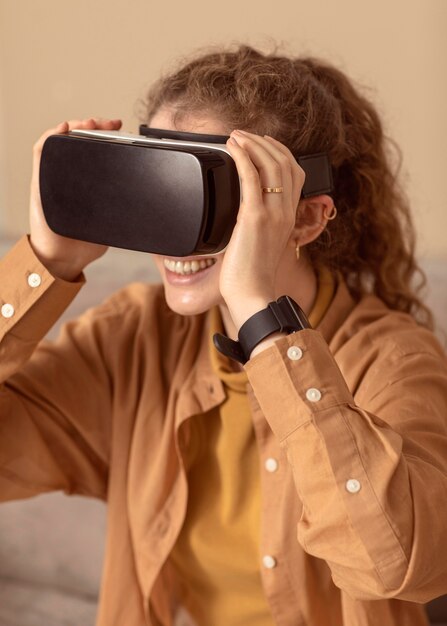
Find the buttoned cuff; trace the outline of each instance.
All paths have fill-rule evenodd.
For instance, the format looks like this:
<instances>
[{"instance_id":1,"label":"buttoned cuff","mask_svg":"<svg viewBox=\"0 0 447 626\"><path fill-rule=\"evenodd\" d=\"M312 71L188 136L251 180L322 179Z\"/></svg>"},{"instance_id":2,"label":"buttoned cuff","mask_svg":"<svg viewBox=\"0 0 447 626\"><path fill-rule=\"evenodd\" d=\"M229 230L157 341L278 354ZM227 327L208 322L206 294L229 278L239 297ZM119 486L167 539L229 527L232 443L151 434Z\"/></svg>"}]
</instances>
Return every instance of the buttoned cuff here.
<instances>
[{"instance_id":1,"label":"buttoned cuff","mask_svg":"<svg viewBox=\"0 0 447 626\"><path fill-rule=\"evenodd\" d=\"M51 275L35 254L31 246L28 235L24 235L0 261L0 342L7 333L13 331L15 336L27 340L37 340L44 336L64 311L85 283L85 277L83 273L75 282L69 282ZM27 323L25 328L23 321L25 314Z\"/></svg>"},{"instance_id":2,"label":"buttoned cuff","mask_svg":"<svg viewBox=\"0 0 447 626\"><path fill-rule=\"evenodd\" d=\"M245 368L250 383L261 408L273 431L280 441L284 441L292 432L311 420L315 414L337 405L353 403L353 398L335 361L324 338L319 331L308 329L290 334L277 340L273 345L251 359L246 363Z\"/></svg>"}]
</instances>

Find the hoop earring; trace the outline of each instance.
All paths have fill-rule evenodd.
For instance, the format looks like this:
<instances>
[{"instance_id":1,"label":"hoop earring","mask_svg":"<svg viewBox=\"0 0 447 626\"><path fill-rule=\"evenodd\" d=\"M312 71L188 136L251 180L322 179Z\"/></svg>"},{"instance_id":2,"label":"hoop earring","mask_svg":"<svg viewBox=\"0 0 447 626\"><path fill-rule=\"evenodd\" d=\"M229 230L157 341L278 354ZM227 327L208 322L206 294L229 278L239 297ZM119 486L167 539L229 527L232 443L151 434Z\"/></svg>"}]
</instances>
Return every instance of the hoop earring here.
<instances>
[{"instance_id":1,"label":"hoop earring","mask_svg":"<svg viewBox=\"0 0 447 626\"><path fill-rule=\"evenodd\" d=\"M330 221L336 218L337 214L337 208L333 204L332 211L329 215L326 210L323 212L323 216L326 220Z\"/></svg>"},{"instance_id":2,"label":"hoop earring","mask_svg":"<svg viewBox=\"0 0 447 626\"><path fill-rule=\"evenodd\" d=\"M296 259L299 260L300 256L300 247L297 243L295 250L296 254Z\"/></svg>"}]
</instances>

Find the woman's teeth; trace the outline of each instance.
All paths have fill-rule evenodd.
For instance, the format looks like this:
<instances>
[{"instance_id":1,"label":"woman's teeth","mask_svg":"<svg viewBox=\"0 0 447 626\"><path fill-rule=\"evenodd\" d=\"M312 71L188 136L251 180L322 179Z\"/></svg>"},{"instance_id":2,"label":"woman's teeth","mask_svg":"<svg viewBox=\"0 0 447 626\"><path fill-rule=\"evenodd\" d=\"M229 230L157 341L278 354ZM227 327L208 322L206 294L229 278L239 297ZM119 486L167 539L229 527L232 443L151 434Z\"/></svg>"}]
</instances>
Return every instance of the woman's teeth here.
<instances>
[{"instance_id":1,"label":"woman's teeth","mask_svg":"<svg viewBox=\"0 0 447 626\"><path fill-rule=\"evenodd\" d=\"M183 275L192 274L196 273L212 265L217 261L214 259L208 259L197 261L197 260L182 262L184 261L177 261L166 259L164 259L164 265L168 270L177 274Z\"/></svg>"}]
</instances>

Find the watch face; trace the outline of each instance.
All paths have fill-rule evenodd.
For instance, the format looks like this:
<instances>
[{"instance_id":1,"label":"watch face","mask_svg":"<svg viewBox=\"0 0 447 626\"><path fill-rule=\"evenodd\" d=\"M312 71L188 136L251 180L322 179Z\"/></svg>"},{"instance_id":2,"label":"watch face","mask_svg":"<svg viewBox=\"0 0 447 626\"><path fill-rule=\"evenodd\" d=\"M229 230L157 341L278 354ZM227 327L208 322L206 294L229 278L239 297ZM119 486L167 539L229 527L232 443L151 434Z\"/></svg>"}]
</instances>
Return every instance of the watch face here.
<instances>
[{"instance_id":1,"label":"watch face","mask_svg":"<svg viewBox=\"0 0 447 626\"><path fill-rule=\"evenodd\" d=\"M279 298L276 302L287 321L283 326L285 329L293 331L305 329L311 327L309 322L306 316L300 307L290 296L284 295Z\"/></svg>"}]
</instances>

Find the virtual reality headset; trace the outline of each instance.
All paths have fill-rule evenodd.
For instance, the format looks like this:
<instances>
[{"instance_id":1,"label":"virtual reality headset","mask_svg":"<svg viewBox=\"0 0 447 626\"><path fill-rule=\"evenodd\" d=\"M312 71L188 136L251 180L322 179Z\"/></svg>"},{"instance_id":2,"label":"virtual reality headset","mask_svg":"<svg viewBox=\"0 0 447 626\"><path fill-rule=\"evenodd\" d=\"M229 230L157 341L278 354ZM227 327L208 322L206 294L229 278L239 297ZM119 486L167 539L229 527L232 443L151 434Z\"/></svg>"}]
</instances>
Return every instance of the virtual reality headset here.
<instances>
[{"instance_id":1,"label":"virtual reality headset","mask_svg":"<svg viewBox=\"0 0 447 626\"><path fill-rule=\"evenodd\" d=\"M44 142L40 168L40 192L45 219L53 232L67 237L110 246L170 256L210 255L222 251L227 245L236 222L241 192L236 166L225 145L227 136L177 132L150 128L142 124L139 135L113 131L89 131L75 130L66 134L52 135ZM297 156L297 161L307 174L301 196L308 197L332 192L331 168L327 154Z\"/></svg>"}]
</instances>

